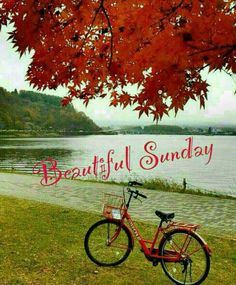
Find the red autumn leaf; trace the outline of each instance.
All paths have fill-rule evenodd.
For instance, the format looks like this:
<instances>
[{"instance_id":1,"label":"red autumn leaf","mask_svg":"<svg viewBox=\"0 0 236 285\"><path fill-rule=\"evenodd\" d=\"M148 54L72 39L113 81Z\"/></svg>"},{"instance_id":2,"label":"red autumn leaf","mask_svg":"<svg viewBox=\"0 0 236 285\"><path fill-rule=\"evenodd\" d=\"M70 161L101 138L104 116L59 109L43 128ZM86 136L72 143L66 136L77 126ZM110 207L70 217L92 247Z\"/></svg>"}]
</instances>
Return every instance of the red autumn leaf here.
<instances>
[{"instance_id":1,"label":"red autumn leaf","mask_svg":"<svg viewBox=\"0 0 236 285\"><path fill-rule=\"evenodd\" d=\"M72 98L68 96L65 96L61 101L62 106L67 106L72 100Z\"/></svg>"},{"instance_id":2,"label":"red autumn leaf","mask_svg":"<svg viewBox=\"0 0 236 285\"><path fill-rule=\"evenodd\" d=\"M200 98L200 106L204 107L207 91L207 83L202 79L200 71L207 67L211 70L225 70L229 73L235 72L236 40L235 17L235 1L211 0L163 0L157 1L145 0L115 1L91 0L82 1L66 0L57 1L45 0L26 0L22 1L12 0L0 0L0 27L9 23L13 24L14 28L10 35L9 39L21 55L28 51L34 50L32 61L27 72L27 80L36 88L42 89L49 88L54 89L60 86L68 87L69 95L62 100L62 105L68 105L74 97L83 100L86 105L95 97L103 97L112 95L110 99L111 105L115 106L120 105L124 107L134 104L135 109L140 114L151 114L155 119L159 119L164 115L168 115L169 110L174 109L176 113L185 106L189 99ZM127 84L135 84L140 87L136 94L127 94ZM117 93L118 88L121 92Z\"/></svg>"}]
</instances>

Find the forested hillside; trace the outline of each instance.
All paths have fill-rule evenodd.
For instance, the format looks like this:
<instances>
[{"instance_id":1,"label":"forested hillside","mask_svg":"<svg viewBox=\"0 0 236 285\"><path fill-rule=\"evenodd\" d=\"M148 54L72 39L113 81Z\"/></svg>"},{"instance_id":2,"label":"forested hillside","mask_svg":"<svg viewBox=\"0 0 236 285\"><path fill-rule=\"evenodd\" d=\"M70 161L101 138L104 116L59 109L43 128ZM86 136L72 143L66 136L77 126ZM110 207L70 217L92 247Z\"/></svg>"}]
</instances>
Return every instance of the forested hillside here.
<instances>
[{"instance_id":1,"label":"forested hillside","mask_svg":"<svg viewBox=\"0 0 236 285\"><path fill-rule=\"evenodd\" d=\"M81 131L90 132L95 132L101 129L93 122L93 121L82 112L77 112L72 105L63 108L60 103L61 97L47 95L30 91L19 91L9 92L0 86L0 130L34 130L74 132L83 132Z\"/></svg>"}]
</instances>

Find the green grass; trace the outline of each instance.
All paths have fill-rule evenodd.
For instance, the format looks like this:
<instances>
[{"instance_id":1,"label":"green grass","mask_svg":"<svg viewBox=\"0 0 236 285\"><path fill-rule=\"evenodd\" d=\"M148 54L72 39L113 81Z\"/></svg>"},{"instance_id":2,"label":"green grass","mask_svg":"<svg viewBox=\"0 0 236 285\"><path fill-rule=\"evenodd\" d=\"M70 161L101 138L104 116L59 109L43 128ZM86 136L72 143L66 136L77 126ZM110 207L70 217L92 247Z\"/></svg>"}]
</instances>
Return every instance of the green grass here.
<instances>
[{"instance_id":1,"label":"green grass","mask_svg":"<svg viewBox=\"0 0 236 285\"><path fill-rule=\"evenodd\" d=\"M142 284L165 285L172 284L163 273L160 266L154 267L146 260L140 251L137 242L133 251L127 261L118 267L110 268L100 268L93 264L87 257L85 253L83 243L84 237L89 227L94 223L101 218L99 215L41 203L0 196L0 201L1 205L0 212L0 275L1 285L52 285L98 284L104 285L133 284L137 285ZM212 259L212 265L210 273L204 284L209 285L225 284L226 285L233 285L236 279L235 272L236 259L235 248L236 244L234 235L229 238L212 236L209 232L202 232L203 236L208 242L213 252ZM137 223L141 231L145 237L151 238L156 227L144 223Z\"/></svg>"}]
</instances>

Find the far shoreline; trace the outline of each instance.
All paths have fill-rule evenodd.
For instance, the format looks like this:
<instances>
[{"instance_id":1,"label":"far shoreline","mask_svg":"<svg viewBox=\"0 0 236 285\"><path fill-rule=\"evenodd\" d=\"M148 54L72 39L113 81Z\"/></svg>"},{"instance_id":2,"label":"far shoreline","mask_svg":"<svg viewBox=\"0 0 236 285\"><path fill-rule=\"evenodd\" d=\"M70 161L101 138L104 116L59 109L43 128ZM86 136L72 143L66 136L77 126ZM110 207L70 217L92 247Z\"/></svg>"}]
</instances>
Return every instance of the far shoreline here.
<instances>
[{"instance_id":1,"label":"far shoreline","mask_svg":"<svg viewBox=\"0 0 236 285\"><path fill-rule=\"evenodd\" d=\"M13 138L11 139L18 138L23 138L21 139L28 138L64 138L75 137L88 136L95 135L93 136L103 135L107 136L108 135L113 135L115 136L120 135L129 136L127 135L138 136L148 135L167 136L165 135L172 136L189 136L218 137L231 137L236 136L236 134L216 134L212 135L197 133L180 133L182 134L174 133L143 133L139 134L135 133L125 133L127 134L120 133L113 131L107 132L109 131L95 132L79 132L75 134L73 133L68 133L64 134L49 132L51 133L44 133L32 132L34 133L28 132L22 132L15 134L3 134L1 130L0 133L0 139L6 139Z\"/></svg>"}]
</instances>

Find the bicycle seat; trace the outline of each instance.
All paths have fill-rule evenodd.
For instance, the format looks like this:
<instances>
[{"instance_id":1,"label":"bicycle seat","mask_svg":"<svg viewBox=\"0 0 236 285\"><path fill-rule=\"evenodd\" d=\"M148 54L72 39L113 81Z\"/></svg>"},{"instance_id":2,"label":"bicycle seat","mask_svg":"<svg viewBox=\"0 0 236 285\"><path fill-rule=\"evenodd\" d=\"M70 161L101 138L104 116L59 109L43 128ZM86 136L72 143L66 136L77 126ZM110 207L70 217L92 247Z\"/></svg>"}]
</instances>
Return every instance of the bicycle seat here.
<instances>
[{"instance_id":1,"label":"bicycle seat","mask_svg":"<svg viewBox=\"0 0 236 285\"><path fill-rule=\"evenodd\" d=\"M157 210L156 212L155 210L155 213L160 219L164 221L168 221L172 220L175 216L175 213L165 213Z\"/></svg>"}]
</instances>

